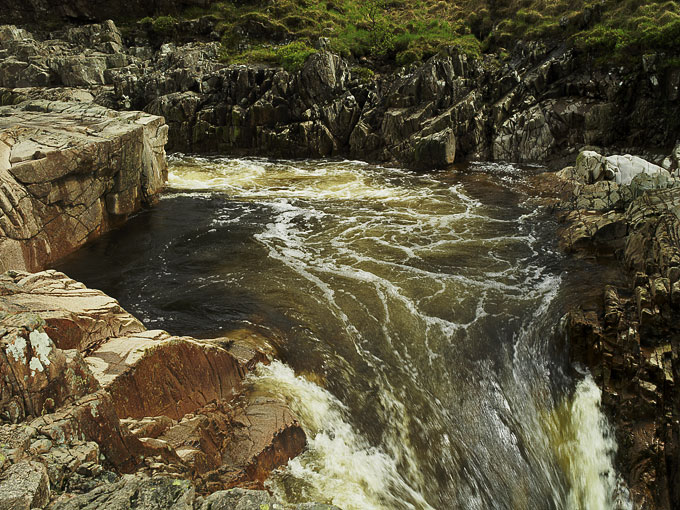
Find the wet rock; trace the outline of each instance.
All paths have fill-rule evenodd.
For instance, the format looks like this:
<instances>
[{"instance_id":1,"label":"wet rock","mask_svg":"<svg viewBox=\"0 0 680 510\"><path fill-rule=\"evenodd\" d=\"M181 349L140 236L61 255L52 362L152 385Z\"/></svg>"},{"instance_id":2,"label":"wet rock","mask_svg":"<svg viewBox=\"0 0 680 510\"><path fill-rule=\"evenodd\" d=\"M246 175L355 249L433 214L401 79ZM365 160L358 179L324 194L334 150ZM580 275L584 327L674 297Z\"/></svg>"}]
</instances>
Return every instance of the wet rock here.
<instances>
[{"instance_id":1,"label":"wet rock","mask_svg":"<svg viewBox=\"0 0 680 510\"><path fill-rule=\"evenodd\" d=\"M577 183L572 189L577 198L561 205L567 209L577 208L562 214L566 223L562 244L568 249L577 249L582 253L602 252L603 233L617 233L613 236L604 235L606 245L617 254L628 272L623 275L630 285L609 285L603 290L603 310L579 310L571 312L565 323L571 343L573 359L586 364L602 387L604 404L616 423L619 468L626 480L635 506L642 508L672 508L671 500L677 496L676 482L680 477L680 467L673 459L678 452L677 387L677 355L680 350L680 331L673 316L677 306L680 276L680 192L666 172L645 172L646 166L632 178L630 185L613 185L617 176L610 166L610 158L582 153L577 164L582 168L563 172L561 177ZM610 195L614 190L631 189L630 198L614 210L604 212L608 207L600 207L601 211L577 209L594 205L589 199L578 201L579 193L606 188ZM620 174L629 177L631 172L625 171Z\"/></svg>"},{"instance_id":2,"label":"wet rock","mask_svg":"<svg viewBox=\"0 0 680 510\"><path fill-rule=\"evenodd\" d=\"M0 477L0 510L27 510L35 508L44 508L50 500L50 487L46 469L44 465L38 462L23 461L9 467Z\"/></svg>"},{"instance_id":3,"label":"wet rock","mask_svg":"<svg viewBox=\"0 0 680 510\"><path fill-rule=\"evenodd\" d=\"M259 488L263 488L263 484L273 469L286 463L301 453L306 445L306 437L300 425L284 403L273 399L260 397L238 404L229 411L230 425L228 432L221 428L220 436L224 439L220 442L212 441L220 446L221 466L216 470L224 487L230 487L247 480ZM214 420L220 411L219 407L209 406L200 413ZM215 479L216 472L206 474L203 478L206 488L210 488ZM171 441L173 431L171 428L165 436Z\"/></svg>"},{"instance_id":4,"label":"wet rock","mask_svg":"<svg viewBox=\"0 0 680 510\"><path fill-rule=\"evenodd\" d=\"M569 213L564 219L567 224L560 232L560 246L566 251L572 253L582 251L593 246L599 253L613 255L616 250L623 247L626 237L628 227L623 214L613 211L603 214L592 211L577 210Z\"/></svg>"}]
</instances>

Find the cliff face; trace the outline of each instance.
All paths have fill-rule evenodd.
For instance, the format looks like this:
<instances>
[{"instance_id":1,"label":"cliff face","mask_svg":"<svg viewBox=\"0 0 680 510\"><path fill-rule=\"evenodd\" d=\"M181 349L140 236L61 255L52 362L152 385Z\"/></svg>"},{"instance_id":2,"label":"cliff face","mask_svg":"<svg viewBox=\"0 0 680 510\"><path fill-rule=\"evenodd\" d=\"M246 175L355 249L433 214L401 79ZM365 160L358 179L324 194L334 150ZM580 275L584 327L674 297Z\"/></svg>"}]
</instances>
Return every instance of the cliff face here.
<instances>
[{"instance_id":1,"label":"cliff face","mask_svg":"<svg viewBox=\"0 0 680 510\"><path fill-rule=\"evenodd\" d=\"M118 225L143 205L152 203L164 184L167 172L164 147L168 129L162 118L136 112L118 113L93 104L32 101L16 106L0 107L0 270L17 269L39 270L51 262L71 252L89 240Z\"/></svg>"},{"instance_id":2,"label":"cliff face","mask_svg":"<svg viewBox=\"0 0 680 510\"><path fill-rule=\"evenodd\" d=\"M673 509L680 500L680 408L677 382L680 375L680 331L675 318L680 310L680 180L678 176L678 148L666 160L663 168L632 156L604 157L589 150L580 154L575 166L545 177L551 191L563 189L563 198L557 203L564 223L560 242L567 251L583 256L617 257L624 269L621 282L603 287L599 306L581 308L568 313L564 323L573 359L587 365L603 390L603 402L615 425L618 446L618 464L629 488L636 508Z\"/></svg>"}]
</instances>

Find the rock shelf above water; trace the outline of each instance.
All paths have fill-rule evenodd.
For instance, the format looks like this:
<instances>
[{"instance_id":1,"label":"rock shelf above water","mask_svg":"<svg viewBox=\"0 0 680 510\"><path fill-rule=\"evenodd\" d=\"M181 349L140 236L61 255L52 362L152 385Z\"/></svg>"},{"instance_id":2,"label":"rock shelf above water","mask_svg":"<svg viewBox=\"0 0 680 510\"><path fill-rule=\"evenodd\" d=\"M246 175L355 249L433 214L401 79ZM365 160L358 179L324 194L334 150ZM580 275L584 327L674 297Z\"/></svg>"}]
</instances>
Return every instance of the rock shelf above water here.
<instances>
[{"instance_id":1,"label":"rock shelf above water","mask_svg":"<svg viewBox=\"0 0 680 510\"><path fill-rule=\"evenodd\" d=\"M678 394L677 382L680 375L680 332L676 319L680 309L680 184L676 149L666 160L662 168L630 155L605 157L590 151L581 153L574 166L546 176L553 191L561 188L563 195L557 205L563 222L560 243L566 251L589 257L617 258L623 267L621 280L600 290L599 304L570 311L564 321L573 360L587 365L602 388L604 403L615 424L619 448L618 461L636 508L675 508L680 500L680 458Z\"/></svg>"},{"instance_id":2,"label":"rock shelf above water","mask_svg":"<svg viewBox=\"0 0 680 510\"><path fill-rule=\"evenodd\" d=\"M152 202L165 183L167 172L164 147L168 130L163 118L138 112L117 112L89 103L66 103L37 100L0 108L0 270L16 269L39 270L109 229L118 225L144 205Z\"/></svg>"}]
</instances>

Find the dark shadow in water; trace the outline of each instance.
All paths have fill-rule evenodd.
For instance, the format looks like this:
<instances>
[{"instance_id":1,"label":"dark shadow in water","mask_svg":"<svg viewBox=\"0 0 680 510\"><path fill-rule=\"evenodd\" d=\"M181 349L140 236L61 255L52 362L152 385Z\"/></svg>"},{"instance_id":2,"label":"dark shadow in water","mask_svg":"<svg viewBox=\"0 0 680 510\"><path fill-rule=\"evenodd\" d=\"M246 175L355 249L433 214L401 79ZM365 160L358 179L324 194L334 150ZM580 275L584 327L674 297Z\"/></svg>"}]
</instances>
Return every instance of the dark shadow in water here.
<instances>
[{"instance_id":1,"label":"dark shadow in water","mask_svg":"<svg viewBox=\"0 0 680 510\"><path fill-rule=\"evenodd\" d=\"M246 323L258 323L258 317L266 317L268 322L285 327L288 322L283 315L268 307L232 281L238 278L244 262L250 267L260 265L266 278L267 253L254 241L253 236L269 218L270 209L253 204L231 201L224 195L200 196L185 195L167 198L152 209L144 211L131 219L121 228L108 233L56 264L55 268L90 287L99 289L117 299L125 309L140 319L150 329L165 329L173 334L200 337L214 336ZM229 223L221 219L241 217L241 221Z\"/></svg>"}]
</instances>

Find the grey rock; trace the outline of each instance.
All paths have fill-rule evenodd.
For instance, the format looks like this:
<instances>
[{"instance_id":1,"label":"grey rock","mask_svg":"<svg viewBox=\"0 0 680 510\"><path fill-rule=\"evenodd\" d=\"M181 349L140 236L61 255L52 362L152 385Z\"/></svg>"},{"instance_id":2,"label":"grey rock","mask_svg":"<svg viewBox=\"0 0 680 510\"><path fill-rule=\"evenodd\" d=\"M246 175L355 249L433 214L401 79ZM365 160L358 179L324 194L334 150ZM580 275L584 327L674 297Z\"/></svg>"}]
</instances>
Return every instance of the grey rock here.
<instances>
[{"instance_id":1,"label":"grey rock","mask_svg":"<svg viewBox=\"0 0 680 510\"><path fill-rule=\"evenodd\" d=\"M452 129L448 128L440 132L426 136L416 138L414 142L414 151L413 156L415 165L422 168L441 168L453 163L455 159L456 149L456 139Z\"/></svg>"},{"instance_id":2,"label":"grey rock","mask_svg":"<svg viewBox=\"0 0 680 510\"><path fill-rule=\"evenodd\" d=\"M185 480L181 480L165 477L148 478L142 475L126 475L118 482L100 486L85 494L66 499L59 500L49 508L56 510L98 510L106 508L108 510L193 510L193 505L195 494L192 484Z\"/></svg>"},{"instance_id":3,"label":"grey rock","mask_svg":"<svg viewBox=\"0 0 680 510\"><path fill-rule=\"evenodd\" d=\"M258 491L242 489L231 489L231 490L215 492L204 499L204 500L199 510L262 510L263 507L267 507L271 510L282 510L284 507L265 491Z\"/></svg>"},{"instance_id":4,"label":"grey rock","mask_svg":"<svg viewBox=\"0 0 680 510\"><path fill-rule=\"evenodd\" d=\"M168 129L161 118L137 112L118 113L90 103L64 103L41 100L24 102L19 105L0 107L0 233L0 270L15 269L39 270L50 262L62 257L147 204L153 203L164 184L167 172L164 147Z\"/></svg>"},{"instance_id":5,"label":"grey rock","mask_svg":"<svg viewBox=\"0 0 680 510\"><path fill-rule=\"evenodd\" d=\"M27 510L35 508L44 508L50 499L50 489L47 471L44 465L38 462L23 461L9 467L2 475L0 483L0 510Z\"/></svg>"},{"instance_id":6,"label":"grey rock","mask_svg":"<svg viewBox=\"0 0 680 510\"><path fill-rule=\"evenodd\" d=\"M265 491L259 491L240 489L237 488L225 491L219 491L212 494L205 498L198 510L282 510L289 507L283 505ZM303 503L294 506L295 510L340 510L335 506L317 503Z\"/></svg>"}]
</instances>

